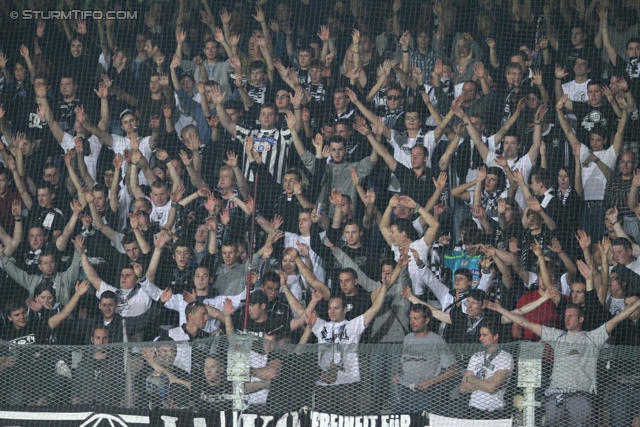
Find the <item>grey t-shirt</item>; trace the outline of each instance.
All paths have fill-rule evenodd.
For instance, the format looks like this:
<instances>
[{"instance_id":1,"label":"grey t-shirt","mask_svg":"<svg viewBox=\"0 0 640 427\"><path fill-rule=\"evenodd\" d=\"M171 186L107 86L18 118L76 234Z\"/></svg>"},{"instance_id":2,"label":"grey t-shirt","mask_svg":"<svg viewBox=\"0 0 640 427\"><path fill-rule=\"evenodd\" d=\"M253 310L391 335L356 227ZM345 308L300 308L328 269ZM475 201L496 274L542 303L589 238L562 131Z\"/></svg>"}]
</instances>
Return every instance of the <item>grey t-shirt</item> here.
<instances>
[{"instance_id":1,"label":"grey t-shirt","mask_svg":"<svg viewBox=\"0 0 640 427\"><path fill-rule=\"evenodd\" d=\"M596 371L599 352L602 346L609 337L605 324L596 329L588 332L573 333L543 326L542 331L542 339L554 348L554 364L551 378L550 389L561 390L573 390L596 394Z\"/></svg>"},{"instance_id":2,"label":"grey t-shirt","mask_svg":"<svg viewBox=\"0 0 640 427\"><path fill-rule=\"evenodd\" d=\"M403 373L399 380L400 384L407 386L411 384L416 384L422 380L436 377L444 371L456 363L455 358L449 349L447 344L443 338L435 333L429 332L423 337L416 337L416 333L410 333L405 337L403 345Z\"/></svg>"}]
</instances>

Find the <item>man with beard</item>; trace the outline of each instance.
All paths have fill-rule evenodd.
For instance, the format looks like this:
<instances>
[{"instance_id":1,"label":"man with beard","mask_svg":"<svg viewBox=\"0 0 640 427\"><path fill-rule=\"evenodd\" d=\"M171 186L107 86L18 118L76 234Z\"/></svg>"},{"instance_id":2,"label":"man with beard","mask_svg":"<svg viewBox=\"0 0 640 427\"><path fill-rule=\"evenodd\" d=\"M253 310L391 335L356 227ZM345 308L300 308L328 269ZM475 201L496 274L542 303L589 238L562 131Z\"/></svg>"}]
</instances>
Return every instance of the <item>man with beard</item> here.
<instances>
[{"instance_id":1,"label":"man with beard","mask_svg":"<svg viewBox=\"0 0 640 427\"><path fill-rule=\"evenodd\" d=\"M415 412L425 410L432 412L438 408L438 393L442 391L436 385L458 374L459 369L454 356L447 347L444 339L437 334L429 331L429 324L432 319L432 311L424 305L412 304L409 314L409 320L411 331L404 339L403 348L403 361L391 382L397 387L399 395L394 405L394 412Z\"/></svg>"}]
</instances>

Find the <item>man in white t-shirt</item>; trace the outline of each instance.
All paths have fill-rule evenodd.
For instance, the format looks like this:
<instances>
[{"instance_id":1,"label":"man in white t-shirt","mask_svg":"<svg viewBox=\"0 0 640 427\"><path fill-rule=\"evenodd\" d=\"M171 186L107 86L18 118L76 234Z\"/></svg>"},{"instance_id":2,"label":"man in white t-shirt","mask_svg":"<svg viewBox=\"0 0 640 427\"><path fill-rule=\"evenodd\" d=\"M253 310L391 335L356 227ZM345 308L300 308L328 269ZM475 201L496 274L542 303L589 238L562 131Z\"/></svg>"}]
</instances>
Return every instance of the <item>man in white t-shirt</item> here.
<instances>
[{"instance_id":1,"label":"man in white t-shirt","mask_svg":"<svg viewBox=\"0 0 640 427\"><path fill-rule=\"evenodd\" d=\"M318 364L322 371L316 387L316 410L341 414L353 412L353 397L360 395L360 372L357 348L360 338L382 307L388 288L394 284L383 283L377 297L370 308L361 315L349 321L345 320L349 308L340 297L334 297L329 300L328 311L329 321L318 318L312 326L312 331L317 338L319 344L333 344L336 352L328 352L324 349L319 350ZM312 304L317 304L323 297L322 292L314 292Z\"/></svg>"},{"instance_id":2,"label":"man in white t-shirt","mask_svg":"<svg viewBox=\"0 0 640 427\"><path fill-rule=\"evenodd\" d=\"M596 384L596 374L598 357L600 349L608 339L610 334L617 325L631 315L640 305L640 299L598 328L589 332L581 331L584 320L582 307L575 304L569 304L565 312L565 331L534 323L501 307L499 303L486 302L486 307L501 314L513 322L530 331L554 348L554 361L550 387L544 392L548 399L545 405L547 425L574 427L592 425L591 407L590 398L597 393Z\"/></svg>"},{"instance_id":3,"label":"man in white t-shirt","mask_svg":"<svg viewBox=\"0 0 640 427\"><path fill-rule=\"evenodd\" d=\"M459 388L462 393L471 393L469 404L468 418L473 419L499 419L509 418L509 414L501 412L508 408L503 400L506 390L506 383L513 370L513 357L507 352L498 348L499 334L499 325L487 322L480 325L480 342L485 349L473 355L469 361L466 373L463 377Z\"/></svg>"},{"instance_id":4,"label":"man in white t-shirt","mask_svg":"<svg viewBox=\"0 0 640 427\"><path fill-rule=\"evenodd\" d=\"M604 195L607 181L613 178L617 157L621 149L628 116L628 108L625 97L619 94L616 99L621 110L621 114L611 146L605 150L608 141L606 133L599 125L594 125L589 134L589 147L577 138L563 112L564 105L568 99L568 95L563 95L559 100L556 106L559 122L574 152L579 152L580 160L582 164L582 185L584 193L585 207L580 218L580 229L584 230L589 236L602 236L605 232L604 218L606 211L606 207L604 203Z\"/></svg>"},{"instance_id":5,"label":"man in white t-shirt","mask_svg":"<svg viewBox=\"0 0 640 427\"><path fill-rule=\"evenodd\" d=\"M126 319L126 326L129 342L141 342L147 325L148 317L148 312L151 307L152 300L149 296L142 288L138 280L138 275L142 276L142 266L136 263L132 263L132 266L127 265L121 269L119 289L104 282L97 274L95 270L91 265L83 247L84 239L77 238L73 242L77 250L81 251L82 266L87 278L96 290L96 297L100 298L103 292L110 291L116 294L117 300L117 313Z\"/></svg>"},{"instance_id":6,"label":"man in white t-shirt","mask_svg":"<svg viewBox=\"0 0 640 427\"><path fill-rule=\"evenodd\" d=\"M149 161L153 151L156 148L155 139L149 136L141 138L138 137L138 119L133 111L127 109L122 112L120 116L121 127L127 136L126 138L115 134L110 134L89 122L84 112L80 114L76 111L76 120L82 124L86 130L96 136L100 142L110 148L116 154L123 154L125 149L131 150L135 148L139 149L143 156ZM147 184L146 178L142 172L139 172L139 180L140 184ZM122 167L122 175L126 175L128 162L123 162ZM130 139L134 139L137 141L132 144Z\"/></svg>"}]
</instances>

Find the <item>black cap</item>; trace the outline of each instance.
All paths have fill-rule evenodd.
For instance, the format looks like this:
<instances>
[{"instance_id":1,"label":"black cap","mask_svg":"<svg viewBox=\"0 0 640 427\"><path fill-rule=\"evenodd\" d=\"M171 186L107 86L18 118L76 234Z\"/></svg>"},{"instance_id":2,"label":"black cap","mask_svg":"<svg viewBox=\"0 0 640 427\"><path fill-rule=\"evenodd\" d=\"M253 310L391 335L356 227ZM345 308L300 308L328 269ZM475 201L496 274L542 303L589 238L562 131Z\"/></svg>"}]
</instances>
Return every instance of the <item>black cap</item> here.
<instances>
[{"instance_id":1,"label":"black cap","mask_svg":"<svg viewBox=\"0 0 640 427\"><path fill-rule=\"evenodd\" d=\"M480 302L481 303L487 298L486 294L483 290L479 289L475 288L477 289L470 289L467 294L467 297L470 297Z\"/></svg>"},{"instance_id":2,"label":"black cap","mask_svg":"<svg viewBox=\"0 0 640 427\"><path fill-rule=\"evenodd\" d=\"M258 290L251 293L249 299L249 304L268 304L268 299L267 295L263 292L259 290Z\"/></svg>"},{"instance_id":3,"label":"black cap","mask_svg":"<svg viewBox=\"0 0 640 427\"><path fill-rule=\"evenodd\" d=\"M185 77L189 77L192 80L194 80L194 77L192 72L188 71L183 71L179 76L179 80L181 80Z\"/></svg>"}]
</instances>

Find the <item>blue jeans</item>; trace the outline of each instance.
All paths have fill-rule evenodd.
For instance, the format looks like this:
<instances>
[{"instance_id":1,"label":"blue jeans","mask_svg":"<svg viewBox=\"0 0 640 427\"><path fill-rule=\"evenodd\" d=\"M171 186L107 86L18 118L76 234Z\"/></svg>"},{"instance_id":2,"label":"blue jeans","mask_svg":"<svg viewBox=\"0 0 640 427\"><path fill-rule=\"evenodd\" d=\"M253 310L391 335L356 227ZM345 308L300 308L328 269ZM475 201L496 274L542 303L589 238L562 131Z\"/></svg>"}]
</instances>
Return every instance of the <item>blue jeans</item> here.
<instances>
[{"instance_id":1,"label":"blue jeans","mask_svg":"<svg viewBox=\"0 0 640 427\"><path fill-rule=\"evenodd\" d=\"M580 225L580 229L584 230L593 239L600 240L606 231L605 220L606 208L602 202L600 205L590 207L586 204L581 216Z\"/></svg>"},{"instance_id":2,"label":"blue jeans","mask_svg":"<svg viewBox=\"0 0 640 427\"><path fill-rule=\"evenodd\" d=\"M434 388L430 388L426 390L412 390L405 386L397 386L397 398L393 409L395 413L419 412L426 411L430 413L442 414L442 411L439 410L438 397ZM442 396L446 399L449 396Z\"/></svg>"},{"instance_id":3,"label":"blue jeans","mask_svg":"<svg viewBox=\"0 0 640 427\"><path fill-rule=\"evenodd\" d=\"M370 355L372 380L378 407L385 404L389 400L395 402L395 397L392 388L392 378L397 372L402 360L402 354L393 354L375 353ZM403 342L385 342L378 345L396 345L401 346Z\"/></svg>"}]
</instances>

